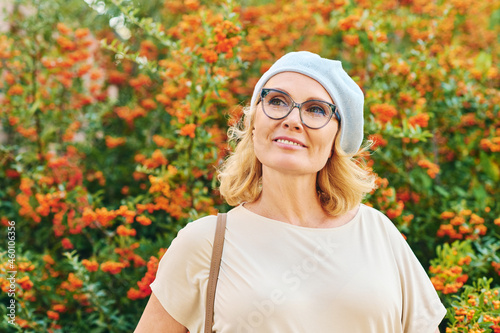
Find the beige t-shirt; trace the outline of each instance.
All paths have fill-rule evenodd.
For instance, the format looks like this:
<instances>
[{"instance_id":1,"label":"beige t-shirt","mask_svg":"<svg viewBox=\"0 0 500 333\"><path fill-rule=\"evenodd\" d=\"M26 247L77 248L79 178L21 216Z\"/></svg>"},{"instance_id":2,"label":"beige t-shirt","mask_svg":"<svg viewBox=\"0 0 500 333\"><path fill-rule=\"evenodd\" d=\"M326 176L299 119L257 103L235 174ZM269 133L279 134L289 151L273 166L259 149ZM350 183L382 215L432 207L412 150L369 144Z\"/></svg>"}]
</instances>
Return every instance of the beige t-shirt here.
<instances>
[{"instance_id":1,"label":"beige t-shirt","mask_svg":"<svg viewBox=\"0 0 500 333\"><path fill-rule=\"evenodd\" d=\"M243 332L309 332L314 333L331 332L367 333L374 332L383 333L412 332L433 333L446 312L425 271L399 232L389 219L375 209L362 205L354 219L343 226L325 229L300 227L260 216L239 205L228 213L224 247L215 301L213 331L228 333ZM192 333L203 332L206 292L216 220L216 216L209 216L190 223L180 231L161 261L155 281L151 285L152 290L166 310Z\"/></svg>"}]
</instances>

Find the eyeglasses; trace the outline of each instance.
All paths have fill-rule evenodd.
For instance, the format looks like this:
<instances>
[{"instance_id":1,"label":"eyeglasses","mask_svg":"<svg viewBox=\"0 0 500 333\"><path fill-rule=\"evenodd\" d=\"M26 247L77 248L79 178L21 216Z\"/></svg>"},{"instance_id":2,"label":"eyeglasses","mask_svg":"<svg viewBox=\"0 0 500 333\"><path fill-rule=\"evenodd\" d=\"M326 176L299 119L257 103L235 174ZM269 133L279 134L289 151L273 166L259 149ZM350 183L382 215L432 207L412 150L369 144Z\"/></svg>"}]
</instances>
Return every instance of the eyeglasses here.
<instances>
[{"instance_id":1,"label":"eyeglasses","mask_svg":"<svg viewBox=\"0 0 500 333\"><path fill-rule=\"evenodd\" d=\"M300 117L302 123L309 128L314 129L319 129L327 125L334 114L336 118L340 123L340 117L336 105L320 100L309 100L299 104L293 101L293 99L285 92L275 89L264 88L261 92L261 99L263 112L270 118L276 120L282 119L288 116L296 106L299 110Z\"/></svg>"}]
</instances>

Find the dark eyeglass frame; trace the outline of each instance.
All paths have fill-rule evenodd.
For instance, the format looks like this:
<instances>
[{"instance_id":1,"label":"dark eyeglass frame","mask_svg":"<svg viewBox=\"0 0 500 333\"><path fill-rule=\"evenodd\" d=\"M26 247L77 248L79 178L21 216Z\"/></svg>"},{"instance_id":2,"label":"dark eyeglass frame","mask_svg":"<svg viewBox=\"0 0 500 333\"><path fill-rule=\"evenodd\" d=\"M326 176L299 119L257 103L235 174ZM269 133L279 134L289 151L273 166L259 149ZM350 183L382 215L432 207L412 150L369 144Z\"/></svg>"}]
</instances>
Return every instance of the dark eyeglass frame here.
<instances>
[{"instance_id":1,"label":"dark eyeglass frame","mask_svg":"<svg viewBox=\"0 0 500 333\"><path fill-rule=\"evenodd\" d=\"M285 118L291 113L293 109L297 107L299 111L300 118L303 125L311 129L319 129L325 126L330 122L331 118L332 118L334 114L339 123L341 122L340 114L339 114L337 105L327 102L323 100L318 100L314 99L312 100L308 100L302 103L297 103L293 100L289 94L285 92L278 89L267 88L263 88L260 94L260 98L259 102L261 102L264 114L271 119L276 120L280 120ZM302 106L305 104L311 102L320 102L328 105L332 111L327 121L322 126L318 127L312 127L303 122L302 115ZM265 110L263 99L272 91L277 92L286 96L290 99L291 103L289 111L285 115L281 117L271 117Z\"/></svg>"}]
</instances>

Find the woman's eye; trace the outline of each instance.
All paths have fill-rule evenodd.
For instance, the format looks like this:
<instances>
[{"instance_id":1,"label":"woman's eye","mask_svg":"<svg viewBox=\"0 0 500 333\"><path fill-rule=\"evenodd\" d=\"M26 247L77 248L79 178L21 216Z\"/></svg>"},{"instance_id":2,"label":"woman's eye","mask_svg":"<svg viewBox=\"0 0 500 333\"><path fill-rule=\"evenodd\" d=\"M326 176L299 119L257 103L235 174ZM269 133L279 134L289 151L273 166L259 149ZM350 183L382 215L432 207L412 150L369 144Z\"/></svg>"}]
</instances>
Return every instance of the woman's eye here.
<instances>
[{"instance_id":1,"label":"woman's eye","mask_svg":"<svg viewBox=\"0 0 500 333\"><path fill-rule=\"evenodd\" d=\"M312 106L308 108L307 111L309 113L312 115L317 116L326 116L327 114L323 107L319 106Z\"/></svg>"},{"instance_id":2,"label":"woman's eye","mask_svg":"<svg viewBox=\"0 0 500 333\"><path fill-rule=\"evenodd\" d=\"M285 101L279 98L276 97L269 100L268 104L274 106L285 106L287 105Z\"/></svg>"}]
</instances>

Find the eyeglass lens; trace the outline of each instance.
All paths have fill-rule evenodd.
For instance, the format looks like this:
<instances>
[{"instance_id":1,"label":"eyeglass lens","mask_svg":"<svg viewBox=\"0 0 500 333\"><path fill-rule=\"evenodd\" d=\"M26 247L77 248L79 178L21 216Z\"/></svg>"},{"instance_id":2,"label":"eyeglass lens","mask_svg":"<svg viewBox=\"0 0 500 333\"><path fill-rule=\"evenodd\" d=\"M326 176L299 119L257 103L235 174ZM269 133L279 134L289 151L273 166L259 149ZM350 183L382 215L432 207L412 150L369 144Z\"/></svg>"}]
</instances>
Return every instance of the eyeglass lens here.
<instances>
[{"instance_id":1,"label":"eyeglass lens","mask_svg":"<svg viewBox=\"0 0 500 333\"><path fill-rule=\"evenodd\" d=\"M267 116L273 119L281 119L287 116L296 104L294 102L289 95L281 91L272 89L263 89L262 93L263 109ZM324 126L330 119L333 112L329 103L315 100L309 100L300 105L300 114L302 122L307 126L311 128L319 128Z\"/></svg>"}]
</instances>

